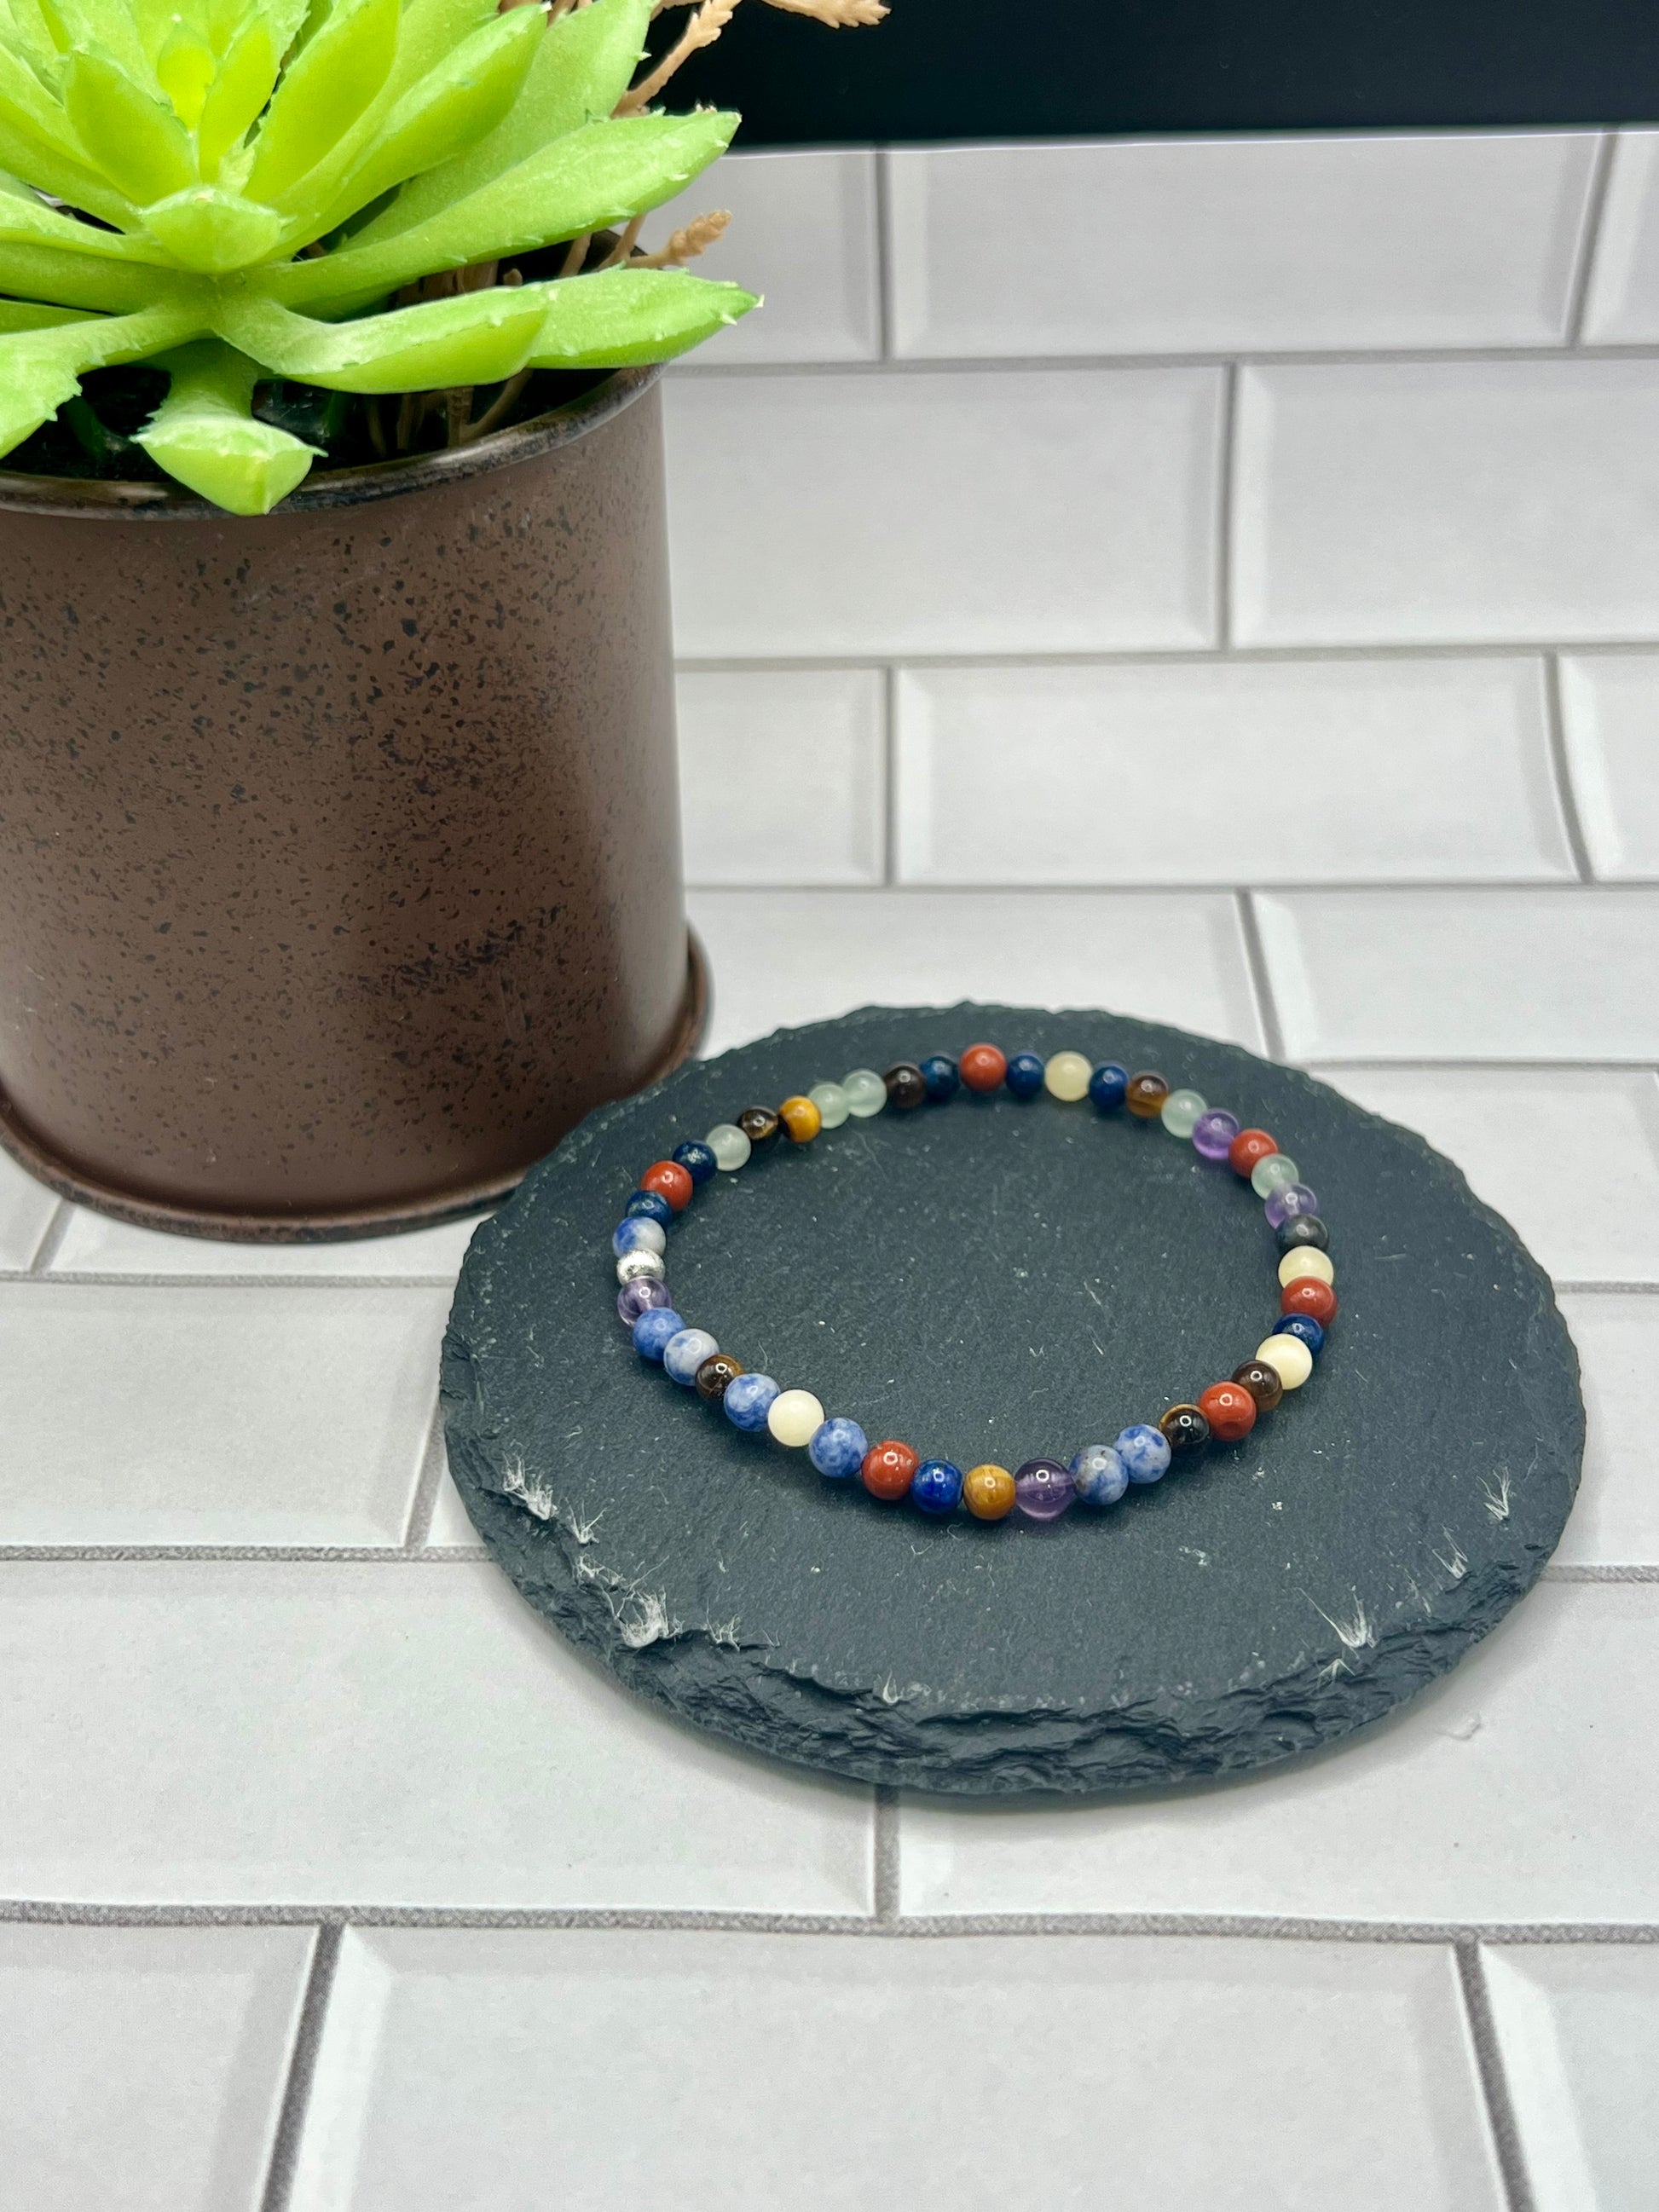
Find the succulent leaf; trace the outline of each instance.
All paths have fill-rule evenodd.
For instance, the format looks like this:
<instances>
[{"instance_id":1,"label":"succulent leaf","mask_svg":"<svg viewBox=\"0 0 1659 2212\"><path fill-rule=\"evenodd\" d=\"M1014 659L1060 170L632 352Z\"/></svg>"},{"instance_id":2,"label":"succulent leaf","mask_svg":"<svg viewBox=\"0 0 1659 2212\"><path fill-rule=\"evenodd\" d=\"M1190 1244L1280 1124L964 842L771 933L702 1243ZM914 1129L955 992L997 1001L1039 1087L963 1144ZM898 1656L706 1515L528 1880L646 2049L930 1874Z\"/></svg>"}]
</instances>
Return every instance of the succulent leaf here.
<instances>
[{"instance_id":1,"label":"succulent leaf","mask_svg":"<svg viewBox=\"0 0 1659 2212\"><path fill-rule=\"evenodd\" d=\"M230 40L207 94L197 127L198 161L204 179L216 179L225 157L241 139L265 106L276 82L280 58L270 28L256 16L247 21Z\"/></svg>"},{"instance_id":2,"label":"succulent leaf","mask_svg":"<svg viewBox=\"0 0 1659 2212\"><path fill-rule=\"evenodd\" d=\"M247 184L249 196L267 204L277 199L301 177L324 158L385 85L395 56L400 14L399 0L337 0L282 77L259 130Z\"/></svg>"},{"instance_id":3,"label":"succulent leaf","mask_svg":"<svg viewBox=\"0 0 1659 2212\"><path fill-rule=\"evenodd\" d=\"M0 457L11 451L78 392L80 377L90 368L142 359L191 337L190 314L165 307L122 317L80 319L55 327L40 328L9 337L0 350Z\"/></svg>"},{"instance_id":4,"label":"succulent leaf","mask_svg":"<svg viewBox=\"0 0 1659 2212\"><path fill-rule=\"evenodd\" d=\"M249 266L268 258L280 241L283 226L276 211L212 185L197 185L145 209L144 228L184 269L216 276Z\"/></svg>"},{"instance_id":5,"label":"succulent leaf","mask_svg":"<svg viewBox=\"0 0 1659 2212\"><path fill-rule=\"evenodd\" d=\"M88 319L78 311L0 299L0 334L12 334L22 331L58 327L65 324Z\"/></svg>"},{"instance_id":6,"label":"succulent leaf","mask_svg":"<svg viewBox=\"0 0 1659 2212\"><path fill-rule=\"evenodd\" d=\"M118 188L137 204L167 198L197 180L191 139L167 101L145 89L106 54L76 50L70 58L64 70L64 107L82 148Z\"/></svg>"},{"instance_id":7,"label":"succulent leaf","mask_svg":"<svg viewBox=\"0 0 1659 2212\"><path fill-rule=\"evenodd\" d=\"M546 315L529 362L537 368L589 368L635 366L665 359L696 345L757 305L757 296L734 284L710 282L679 270L631 270L622 265L614 270L531 288L546 295Z\"/></svg>"},{"instance_id":8,"label":"succulent leaf","mask_svg":"<svg viewBox=\"0 0 1659 2212\"><path fill-rule=\"evenodd\" d=\"M172 380L168 394L136 440L168 474L228 511L242 515L263 515L304 480L318 450L252 414L252 403L262 373L258 364L223 345L207 341L163 356L157 365L169 370Z\"/></svg>"},{"instance_id":9,"label":"succulent leaf","mask_svg":"<svg viewBox=\"0 0 1659 2212\"><path fill-rule=\"evenodd\" d=\"M314 321L270 301L250 296L228 299L216 310L217 334L262 362L275 374L331 388L368 393L419 391L505 380L524 365L541 329L546 307L538 287L495 289L433 301L337 325Z\"/></svg>"}]
</instances>

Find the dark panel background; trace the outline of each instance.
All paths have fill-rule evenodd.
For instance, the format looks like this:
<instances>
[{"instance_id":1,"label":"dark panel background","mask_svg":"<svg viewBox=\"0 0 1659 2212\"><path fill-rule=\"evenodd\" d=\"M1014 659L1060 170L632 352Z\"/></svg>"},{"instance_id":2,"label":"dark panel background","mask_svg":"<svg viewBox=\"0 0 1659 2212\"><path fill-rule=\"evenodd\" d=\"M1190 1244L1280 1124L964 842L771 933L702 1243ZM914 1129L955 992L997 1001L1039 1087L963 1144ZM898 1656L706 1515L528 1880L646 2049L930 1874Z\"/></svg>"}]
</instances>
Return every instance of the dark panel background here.
<instances>
[{"instance_id":1,"label":"dark panel background","mask_svg":"<svg viewBox=\"0 0 1659 2212\"><path fill-rule=\"evenodd\" d=\"M1659 120L1659 6L1655 0L891 0L891 15L878 28L836 32L749 0L718 45L696 58L676 81L672 106L705 101L744 111L743 145L1112 134L1637 122ZM661 20L659 34L684 21L677 9Z\"/></svg>"}]
</instances>

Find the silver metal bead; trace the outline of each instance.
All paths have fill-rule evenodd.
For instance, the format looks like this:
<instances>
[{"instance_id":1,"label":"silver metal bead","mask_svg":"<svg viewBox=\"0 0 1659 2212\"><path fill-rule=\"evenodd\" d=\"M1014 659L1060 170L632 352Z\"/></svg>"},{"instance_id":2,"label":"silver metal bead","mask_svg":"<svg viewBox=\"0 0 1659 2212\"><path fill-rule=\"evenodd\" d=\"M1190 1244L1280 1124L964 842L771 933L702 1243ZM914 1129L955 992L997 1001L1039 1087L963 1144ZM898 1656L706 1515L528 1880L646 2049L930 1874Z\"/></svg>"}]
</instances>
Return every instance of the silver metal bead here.
<instances>
[{"instance_id":1,"label":"silver metal bead","mask_svg":"<svg viewBox=\"0 0 1659 2212\"><path fill-rule=\"evenodd\" d=\"M665 1278L665 1262L663 1255L646 1249L638 1249L623 1255L617 1263L617 1278L624 1285L642 1277L660 1280Z\"/></svg>"}]
</instances>

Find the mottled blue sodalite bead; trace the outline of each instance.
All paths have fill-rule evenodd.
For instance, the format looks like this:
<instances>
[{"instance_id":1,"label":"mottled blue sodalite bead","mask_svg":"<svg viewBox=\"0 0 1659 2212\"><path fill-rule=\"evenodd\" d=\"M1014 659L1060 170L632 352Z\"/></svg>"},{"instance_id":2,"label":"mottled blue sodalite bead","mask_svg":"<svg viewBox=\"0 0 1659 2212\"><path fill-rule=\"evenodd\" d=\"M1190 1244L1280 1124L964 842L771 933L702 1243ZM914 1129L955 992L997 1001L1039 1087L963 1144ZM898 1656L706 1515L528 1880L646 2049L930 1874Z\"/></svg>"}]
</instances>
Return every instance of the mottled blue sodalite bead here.
<instances>
[{"instance_id":1,"label":"mottled blue sodalite bead","mask_svg":"<svg viewBox=\"0 0 1659 2212\"><path fill-rule=\"evenodd\" d=\"M1012 1055L1007 1061L1005 1080L1006 1087L1014 1097L1023 1100L1036 1097L1043 1088L1044 1062L1039 1055L1030 1052L1021 1052Z\"/></svg>"},{"instance_id":2,"label":"mottled blue sodalite bead","mask_svg":"<svg viewBox=\"0 0 1659 2212\"><path fill-rule=\"evenodd\" d=\"M1325 1331L1322 1324L1310 1315L1289 1315L1280 1316L1274 1325L1273 1334L1295 1336L1306 1346L1310 1354L1316 1358L1321 1352L1325 1340Z\"/></svg>"},{"instance_id":3,"label":"mottled blue sodalite bead","mask_svg":"<svg viewBox=\"0 0 1659 2212\"><path fill-rule=\"evenodd\" d=\"M641 1315L633 1325L632 1334L635 1348L645 1358L660 1363L670 1341L686 1329L684 1319L672 1306L650 1309Z\"/></svg>"},{"instance_id":4,"label":"mottled blue sodalite bead","mask_svg":"<svg viewBox=\"0 0 1659 2212\"><path fill-rule=\"evenodd\" d=\"M845 1417L834 1417L823 1422L810 1440L807 1448L809 1460L819 1474L828 1479L844 1480L858 1474L870 1446L865 1432L858 1424Z\"/></svg>"},{"instance_id":5,"label":"mottled blue sodalite bead","mask_svg":"<svg viewBox=\"0 0 1659 2212\"><path fill-rule=\"evenodd\" d=\"M617 1310L620 1320L631 1332L634 1323L646 1312L653 1310L672 1308L672 1297L664 1279L641 1276L623 1286L617 1297Z\"/></svg>"},{"instance_id":6,"label":"mottled blue sodalite bead","mask_svg":"<svg viewBox=\"0 0 1659 2212\"><path fill-rule=\"evenodd\" d=\"M683 1327L679 1333L667 1340L662 1356L665 1370L672 1380L687 1389L695 1388L698 1367L720 1350L716 1339L707 1330Z\"/></svg>"},{"instance_id":7,"label":"mottled blue sodalite bead","mask_svg":"<svg viewBox=\"0 0 1659 2212\"><path fill-rule=\"evenodd\" d=\"M689 1140L675 1147L671 1156L673 1161L686 1169L695 1185L702 1185L717 1173L718 1164L712 1148L702 1140Z\"/></svg>"},{"instance_id":8,"label":"mottled blue sodalite bead","mask_svg":"<svg viewBox=\"0 0 1659 2212\"><path fill-rule=\"evenodd\" d=\"M1115 1449L1131 1483L1147 1484L1157 1480L1169 1469L1172 1456L1170 1444L1158 1428L1142 1423L1127 1427L1115 1440Z\"/></svg>"},{"instance_id":9,"label":"mottled blue sodalite bead","mask_svg":"<svg viewBox=\"0 0 1659 2212\"><path fill-rule=\"evenodd\" d=\"M611 1243L613 1254L619 1258L632 1251L644 1249L660 1255L665 1251L666 1232L662 1224L645 1216L631 1215L624 1218L613 1233Z\"/></svg>"},{"instance_id":10,"label":"mottled blue sodalite bead","mask_svg":"<svg viewBox=\"0 0 1659 2212\"><path fill-rule=\"evenodd\" d=\"M1083 1447L1073 1457L1070 1466L1079 1500L1098 1508L1114 1504L1123 1497L1130 1479L1117 1451L1111 1445L1092 1444Z\"/></svg>"},{"instance_id":11,"label":"mottled blue sodalite bead","mask_svg":"<svg viewBox=\"0 0 1659 2212\"><path fill-rule=\"evenodd\" d=\"M908 1492L913 1502L924 1512L938 1516L954 1511L961 1498L963 1479L962 1469L951 1463L939 1459L924 1462L916 1470Z\"/></svg>"},{"instance_id":12,"label":"mottled blue sodalite bead","mask_svg":"<svg viewBox=\"0 0 1659 2212\"><path fill-rule=\"evenodd\" d=\"M1097 1109L1103 1113L1122 1108L1127 1093L1128 1072L1118 1063L1098 1064L1093 1070L1089 1083L1088 1096Z\"/></svg>"},{"instance_id":13,"label":"mottled blue sodalite bead","mask_svg":"<svg viewBox=\"0 0 1659 2212\"><path fill-rule=\"evenodd\" d=\"M781 1395L781 1386L768 1375L747 1372L729 1382L721 1402L727 1419L740 1431L750 1433L764 1431L772 1402Z\"/></svg>"},{"instance_id":14,"label":"mottled blue sodalite bead","mask_svg":"<svg viewBox=\"0 0 1659 2212\"><path fill-rule=\"evenodd\" d=\"M625 1216L653 1219L665 1228L672 1221L672 1211L666 1200L655 1192L636 1189L630 1196L625 1208Z\"/></svg>"},{"instance_id":15,"label":"mottled blue sodalite bead","mask_svg":"<svg viewBox=\"0 0 1659 2212\"><path fill-rule=\"evenodd\" d=\"M956 1061L942 1054L925 1057L919 1064L927 1088L927 1097L929 1103L945 1103L956 1096L961 1089L961 1079Z\"/></svg>"}]
</instances>

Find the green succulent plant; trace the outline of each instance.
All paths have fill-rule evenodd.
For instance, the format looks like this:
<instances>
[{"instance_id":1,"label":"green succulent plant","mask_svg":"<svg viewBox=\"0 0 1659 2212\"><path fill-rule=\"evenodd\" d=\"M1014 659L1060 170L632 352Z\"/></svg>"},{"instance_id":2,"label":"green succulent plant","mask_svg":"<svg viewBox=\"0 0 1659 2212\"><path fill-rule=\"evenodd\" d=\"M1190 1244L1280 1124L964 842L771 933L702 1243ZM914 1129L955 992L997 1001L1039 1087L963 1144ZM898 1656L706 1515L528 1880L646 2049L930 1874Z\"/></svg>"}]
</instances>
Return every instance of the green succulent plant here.
<instances>
[{"instance_id":1,"label":"green succulent plant","mask_svg":"<svg viewBox=\"0 0 1659 2212\"><path fill-rule=\"evenodd\" d=\"M630 252L643 215L672 198L725 149L738 118L725 112L664 114L646 107L672 66L634 86L657 0L559 0L497 9L497 0L0 0L0 456L10 452L77 397L88 371L139 362L167 372L170 388L135 440L167 474L235 514L263 514L304 479L319 448L255 411L256 393L277 380L348 394L417 394L502 386L535 368L596 369L662 361L693 346L757 304L750 293ZM625 225L622 246L599 270L518 283L508 258ZM830 22L875 20L873 0L772 0ZM675 54L709 42L732 11L724 0L703 0Z\"/></svg>"}]
</instances>

